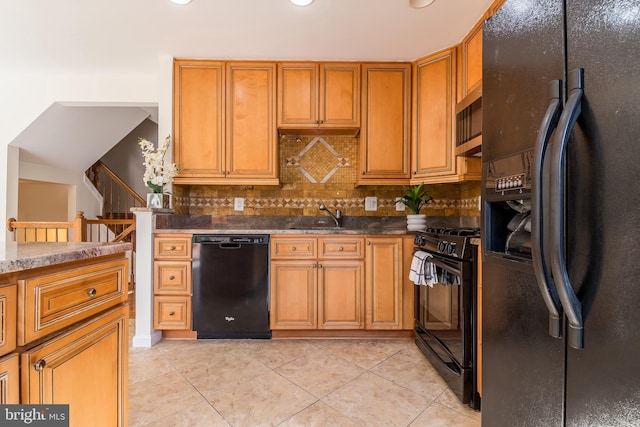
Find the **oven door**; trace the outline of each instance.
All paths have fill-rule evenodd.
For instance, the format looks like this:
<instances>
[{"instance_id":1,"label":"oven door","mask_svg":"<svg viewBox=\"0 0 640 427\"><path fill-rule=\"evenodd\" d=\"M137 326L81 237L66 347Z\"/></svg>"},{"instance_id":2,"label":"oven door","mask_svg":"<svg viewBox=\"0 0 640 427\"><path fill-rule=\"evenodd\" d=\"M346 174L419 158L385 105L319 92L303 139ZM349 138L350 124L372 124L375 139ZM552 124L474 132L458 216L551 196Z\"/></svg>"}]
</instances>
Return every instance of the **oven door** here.
<instances>
[{"instance_id":1,"label":"oven door","mask_svg":"<svg viewBox=\"0 0 640 427\"><path fill-rule=\"evenodd\" d=\"M437 274L438 279L433 286L415 285L415 342L420 350L460 400L475 409L479 409L479 398L476 393L474 362L475 342L475 315L473 267L474 259L466 260L449 257L428 251L432 255L430 259ZM415 250L425 250L423 247Z\"/></svg>"},{"instance_id":2,"label":"oven door","mask_svg":"<svg viewBox=\"0 0 640 427\"><path fill-rule=\"evenodd\" d=\"M433 287L415 285L415 307L416 337L421 340L448 366L452 363L451 368L458 371L453 365L460 367L468 367L472 366L473 356L472 347L473 343L472 328L473 309L471 273L470 262L457 259L447 258L436 253L431 253L430 261L435 269L437 279ZM446 358L453 359L447 362Z\"/></svg>"}]
</instances>

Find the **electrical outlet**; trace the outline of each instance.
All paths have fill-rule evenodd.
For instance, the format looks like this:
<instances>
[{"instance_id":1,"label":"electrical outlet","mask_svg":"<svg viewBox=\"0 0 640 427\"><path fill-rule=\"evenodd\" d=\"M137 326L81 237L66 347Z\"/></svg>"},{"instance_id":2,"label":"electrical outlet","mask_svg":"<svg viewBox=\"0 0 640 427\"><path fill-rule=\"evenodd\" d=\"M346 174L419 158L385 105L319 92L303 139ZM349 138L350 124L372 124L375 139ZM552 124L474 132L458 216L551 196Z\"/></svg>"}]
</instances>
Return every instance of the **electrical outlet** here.
<instances>
[{"instance_id":1,"label":"electrical outlet","mask_svg":"<svg viewBox=\"0 0 640 427\"><path fill-rule=\"evenodd\" d=\"M237 211L243 211L244 209L244 198L234 198L234 210Z\"/></svg>"},{"instance_id":2,"label":"electrical outlet","mask_svg":"<svg viewBox=\"0 0 640 427\"><path fill-rule=\"evenodd\" d=\"M365 197L365 211L377 211L377 197Z\"/></svg>"},{"instance_id":3,"label":"electrical outlet","mask_svg":"<svg viewBox=\"0 0 640 427\"><path fill-rule=\"evenodd\" d=\"M405 206L404 204L399 202L402 198L400 197L396 197L395 202L396 200L396 207L395 205L396 211L405 211Z\"/></svg>"}]
</instances>

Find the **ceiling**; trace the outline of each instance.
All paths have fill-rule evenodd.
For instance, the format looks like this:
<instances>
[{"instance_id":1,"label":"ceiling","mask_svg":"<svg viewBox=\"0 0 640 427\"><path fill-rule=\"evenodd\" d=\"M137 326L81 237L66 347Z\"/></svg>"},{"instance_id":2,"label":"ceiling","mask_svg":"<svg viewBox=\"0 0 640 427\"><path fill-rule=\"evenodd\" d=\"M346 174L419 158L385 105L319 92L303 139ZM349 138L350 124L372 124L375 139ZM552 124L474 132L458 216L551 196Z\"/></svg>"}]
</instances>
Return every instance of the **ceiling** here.
<instances>
[{"instance_id":1,"label":"ceiling","mask_svg":"<svg viewBox=\"0 0 640 427\"><path fill-rule=\"evenodd\" d=\"M16 74L157 74L160 56L190 58L299 60L411 61L460 42L489 6L493 0L437 0L430 6L420 9L411 8L406 0L316 0L308 7L295 6L288 0L194 0L187 6L176 5L167 0L0 0L0 76ZM123 127L132 126L129 131L140 123L143 110L125 107L119 112L96 107L67 106L55 103L39 117L11 143L21 147L30 161L76 170L91 164L120 140L112 140L124 132ZM80 161L71 161L62 154L70 152L83 157ZM89 134L91 128L105 130L99 138ZM60 135L56 143L47 144L47 135ZM86 152L74 147L86 147L88 139L95 148Z\"/></svg>"}]
</instances>

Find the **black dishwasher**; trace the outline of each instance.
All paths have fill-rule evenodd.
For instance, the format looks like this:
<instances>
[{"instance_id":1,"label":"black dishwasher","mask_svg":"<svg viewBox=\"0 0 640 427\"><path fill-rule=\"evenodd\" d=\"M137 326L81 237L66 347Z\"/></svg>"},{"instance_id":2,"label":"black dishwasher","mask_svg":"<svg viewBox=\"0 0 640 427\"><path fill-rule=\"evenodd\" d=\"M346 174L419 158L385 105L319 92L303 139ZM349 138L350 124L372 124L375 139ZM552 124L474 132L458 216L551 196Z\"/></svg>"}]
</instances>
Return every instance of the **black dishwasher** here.
<instances>
[{"instance_id":1,"label":"black dishwasher","mask_svg":"<svg viewBox=\"0 0 640 427\"><path fill-rule=\"evenodd\" d=\"M271 338L269 323L269 235L193 235L193 246L192 278L193 282L193 327L197 334L197 339L226 338L252 338L267 339Z\"/></svg>"}]
</instances>

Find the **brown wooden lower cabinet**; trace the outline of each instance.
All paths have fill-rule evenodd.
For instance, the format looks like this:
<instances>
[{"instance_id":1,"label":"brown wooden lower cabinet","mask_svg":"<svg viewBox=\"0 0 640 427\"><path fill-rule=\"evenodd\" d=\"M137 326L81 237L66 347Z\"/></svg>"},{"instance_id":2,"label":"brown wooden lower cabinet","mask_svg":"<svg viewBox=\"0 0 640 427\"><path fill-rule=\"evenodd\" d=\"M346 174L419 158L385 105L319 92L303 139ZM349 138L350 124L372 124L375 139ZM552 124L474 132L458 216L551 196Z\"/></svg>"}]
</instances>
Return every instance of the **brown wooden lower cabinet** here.
<instances>
[{"instance_id":1,"label":"brown wooden lower cabinet","mask_svg":"<svg viewBox=\"0 0 640 427\"><path fill-rule=\"evenodd\" d=\"M272 236L270 300L271 304L271 327L274 331L283 330L299 331L312 330L329 334L352 331L393 331L408 330L413 327L413 284L405 280L405 272L411 260L403 253L410 247L407 236L298 236L282 236Z\"/></svg>"},{"instance_id":2,"label":"brown wooden lower cabinet","mask_svg":"<svg viewBox=\"0 0 640 427\"><path fill-rule=\"evenodd\" d=\"M110 310L21 354L22 404L69 404L70 426L99 426L110 427L127 425L127 410L128 318L128 306L124 305Z\"/></svg>"}]
</instances>

